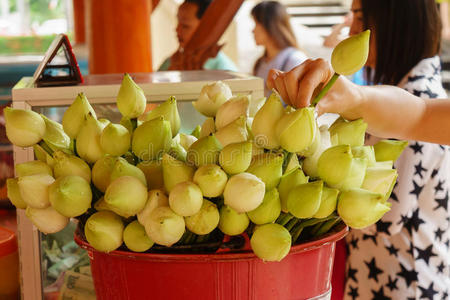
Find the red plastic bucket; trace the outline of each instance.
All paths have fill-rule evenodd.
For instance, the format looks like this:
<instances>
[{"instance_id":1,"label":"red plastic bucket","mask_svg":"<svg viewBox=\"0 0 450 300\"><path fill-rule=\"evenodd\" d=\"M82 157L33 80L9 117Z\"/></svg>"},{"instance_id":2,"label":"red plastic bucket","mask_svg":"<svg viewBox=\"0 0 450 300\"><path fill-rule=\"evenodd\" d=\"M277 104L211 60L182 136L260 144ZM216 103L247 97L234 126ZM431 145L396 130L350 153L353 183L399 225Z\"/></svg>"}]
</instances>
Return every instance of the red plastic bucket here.
<instances>
[{"instance_id":1,"label":"red plastic bucket","mask_svg":"<svg viewBox=\"0 0 450 300\"><path fill-rule=\"evenodd\" d=\"M91 268L98 300L204 300L275 300L330 299L331 291L331 276L336 242L344 237L348 231L348 227L342 224L336 231L320 239L293 246L289 254L280 262L264 262L258 258L250 251L235 253L193 254L178 254L136 253L121 251L114 251L107 254L95 250L76 232L75 241L83 248L87 250L91 261Z\"/></svg>"}]
</instances>

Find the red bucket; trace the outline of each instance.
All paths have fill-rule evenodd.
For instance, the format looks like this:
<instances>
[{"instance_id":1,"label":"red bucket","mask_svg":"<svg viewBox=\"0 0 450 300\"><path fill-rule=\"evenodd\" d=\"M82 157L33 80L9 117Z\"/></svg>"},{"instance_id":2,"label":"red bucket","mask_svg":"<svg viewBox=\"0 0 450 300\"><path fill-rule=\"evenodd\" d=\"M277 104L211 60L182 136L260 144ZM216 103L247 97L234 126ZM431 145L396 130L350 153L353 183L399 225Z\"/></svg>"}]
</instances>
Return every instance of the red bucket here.
<instances>
[{"instance_id":1,"label":"red bucket","mask_svg":"<svg viewBox=\"0 0 450 300\"><path fill-rule=\"evenodd\" d=\"M135 253L123 251L114 251L107 254L98 251L91 247L77 232L74 240L83 248L87 250L91 261L91 268L98 300L142 300L146 299L159 300L232 300L275 300L330 299L331 293L331 278L336 242L344 237L349 230L343 223L332 233L320 239L293 246L289 254L280 262L264 262L258 258L250 251L235 253L228 252L209 254L179 254Z\"/></svg>"}]
</instances>

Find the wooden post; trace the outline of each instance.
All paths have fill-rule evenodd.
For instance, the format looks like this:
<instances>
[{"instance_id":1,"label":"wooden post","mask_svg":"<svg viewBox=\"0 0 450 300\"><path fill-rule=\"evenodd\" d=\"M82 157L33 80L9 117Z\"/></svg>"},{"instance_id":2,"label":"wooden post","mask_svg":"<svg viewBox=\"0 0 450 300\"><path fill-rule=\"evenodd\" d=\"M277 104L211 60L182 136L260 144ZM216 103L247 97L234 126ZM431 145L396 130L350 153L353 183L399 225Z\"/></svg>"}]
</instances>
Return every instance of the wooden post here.
<instances>
[{"instance_id":1,"label":"wooden post","mask_svg":"<svg viewBox=\"0 0 450 300\"><path fill-rule=\"evenodd\" d=\"M87 26L87 41L89 49L89 74L150 72L152 71L150 18L151 12L151 0L117 0L113 1L107 0L86 0Z\"/></svg>"},{"instance_id":2,"label":"wooden post","mask_svg":"<svg viewBox=\"0 0 450 300\"><path fill-rule=\"evenodd\" d=\"M85 0L73 0L73 4L74 26L74 42L77 44L82 44L86 42L86 37L85 16L85 6L84 4Z\"/></svg>"}]
</instances>

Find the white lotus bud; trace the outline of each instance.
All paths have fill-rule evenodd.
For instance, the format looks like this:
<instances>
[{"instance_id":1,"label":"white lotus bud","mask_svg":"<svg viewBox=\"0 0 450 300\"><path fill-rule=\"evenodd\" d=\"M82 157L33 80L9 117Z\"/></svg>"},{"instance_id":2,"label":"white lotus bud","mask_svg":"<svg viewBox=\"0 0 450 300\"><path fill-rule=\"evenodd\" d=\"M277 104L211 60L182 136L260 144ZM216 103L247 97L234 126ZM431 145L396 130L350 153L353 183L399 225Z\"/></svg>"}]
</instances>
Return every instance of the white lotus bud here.
<instances>
[{"instance_id":1,"label":"white lotus bud","mask_svg":"<svg viewBox=\"0 0 450 300\"><path fill-rule=\"evenodd\" d=\"M162 167L164 181L164 186L166 191L170 193L174 186L181 182L188 181L192 181L195 171L193 167L189 166L185 163L178 160L167 154L163 154Z\"/></svg>"},{"instance_id":2,"label":"white lotus bud","mask_svg":"<svg viewBox=\"0 0 450 300\"><path fill-rule=\"evenodd\" d=\"M92 181L96 188L103 193L105 192L111 181L111 174L116 163L117 157L107 155L98 160L94 165L92 169Z\"/></svg>"},{"instance_id":3,"label":"white lotus bud","mask_svg":"<svg viewBox=\"0 0 450 300\"><path fill-rule=\"evenodd\" d=\"M232 122L242 116L248 117L248 115L250 100L248 96L237 96L232 98L228 101L221 105L217 111L215 119L215 125L217 130L219 130Z\"/></svg>"},{"instance_id":4,"label":"white lotus bud","mask_svg":"<svg viewBox=\"0 0 450 300\"><path fill-rule=\"evenodd\" d=\"M408 144L408 141L386 140L382 140L375 144L374 147L375 155L377 162L384 161L391 161L395 162Z\"/></svg>"},{"instance_id":5,"label":"white lotus bud","mask_svg":"<svg viewBox=\"0 0 450 300\"><path fill-rule=\"evenodd\" d=\"M288 211L293 215L298 218L306 219L307 218L312 218L318 211L320 207L322 194L323 185L323 181L316 181L299 185L295 187L289 192L287 204Z\"/></svg>"},{"instance_id":6,"label":"white lotus bud","mask_svg":"<svg viewBox=\"0 0 450 300\"><path fill-rule=\"evenodd\" d=\"M196 110L208 117L214 117L219 107L229 99L233 96L230 88L226 84L221 81L218 81L213 83L203 86L199 96L198 100L192 103Z\"/></svg>"},{"instance_id":7,"label":"white lotus bud","mask_svg":"<svg viewBox=\"0 0 450 300\"><path fill-rule=\"evenodd\" d=\"M342 118L338 118L330 127L329 131L330 133L332 145L341 145L360 146L364 145L365 133L367 128L367 124L362 119L358 119L353 121L348 121Z\"/></svg>"},{"instance_id":8,"label":"white lotus bud","mask_svg":"<svg viewBox=\"0 0 450 300\"><path fill-rule=\"evenodd\" d=\"M6 178L7 192L7 196L13 205L18 209L25 209L27 206L26 202L22 199L19 188L18 183L18 179L16 178L8 178L7 180Z\"/></svg>"},{"instance_id":9,"label":"white lotus bud","mask_svg":"<svg viewBox=\"0 0 450 300\"><path fill-rule=\"evenodd\" d=\"M180 132L179 137L181 146L187 151L192 144L196 141L197 141L197 138L195 136L181 133Z\"/></svg>"},{"instance_id":10,"label":"white lotus bud","mask_svg":"<svg viewBox=\"0 0 450 300\"><path fill-rule=\"evenodd\" d=\"M305 176L301 169L297 167L297 168L290 171L284 174L281 178L278 188L280 198L281 202L281 211L288 213L287 203L289 194L292 189L297 186L308 182L309 177Z\"/></svg>"},{"instance_id":11,"label":"white lotus bud","mask_svg":"<svg viewBox=\"0 0 450 300\"><path fill-rule=\"evenodd\" d=\"M158 207L165 206L169 206L168 198L167 197L162 190L150 190L148 193L148 199L144 208L137 214L137 218L139 222L144 226L149 217L152 211Z\"/></svg>"},{"instance_id":12,"label":"white lotus bud","mask_svg":"<svg viewBox=\"0 0 450 300\"><path fill-rule=\"evenodd\" d=\"M392 169L393 167L393 161L379 161L381 162L376 162L374 166L372 167L375 168L388 169Z\"/></svg>"},{"instance_id":13,"label":"white lotus bud","mask_svg":"<svg viewBox=\"0 0 450 300\"><path fill-rule=\"evenodd\" d=\"M325 218L329 216L336 210L337 204L337 200L339 192L339 190L323 186L322 193L319 210L313 215L313 218Z\"/></svg>"},{"instance_id":14,"label":"white lotus bud","mask_svg":"<svg viewBox=\"0 0 450 300\"><path fill-rule=\"evenodd\" d=\"M195 214L191 216L185 217L186 227L192 232L199 235L203 235L207 234L211 232L218 226L219 220L219 212L215 204L205 199L200 210Z\"/></svg>"},{"instance_id":15,"label":"white lotus bud","mask_svg":"<svg viewBox=\"0 0 450 300\"><path fill-rule=\"evenodd\" d=\"M203 201L203 197L202 193L200 189L197 185L192 182L186 181L177 184L171 191L169 195L169 205L172 210L176 213L181 216L191 216L197 213L200 209L202 205Z\"/></svg>"},{"instance_id":16,"label":"white lotus bud","mask_svg":"<svg viewBox=\"0 0 450 300\"><path fill-rule=\"evenodd\" d=\"M178 215L169 207L158 207L151 213L149 218L145 225L145 229L147 234L155 243L169 247L179 241L183 235L185 231L185 222L183 217Z\"/></svg>"},{"instance_id":17,"label":"white lotus bud","mask_svg":"<svg viewBox=\"0 0 450 300\"><path fill-rule=\"evenodd\" d=\"M57 179L54 183L49 186L49 200L53 208L65 217L77 217L84 213L90 208L92 199L92 192L89 183L83 178L79 176L65 176Z\"/></svg>"},{"instance_id":18,"label":"white lotus bud","mask_svg":"<svg viewBox=\"0 0 450 300\"><path fill-rule=\"evenodd\" d=\"M52 150L60 150L67 151L73 153L71 146L71 140L69 136L64 132L62 125L52 120L48 119L45 115L41 114L41 116L45 123L46 127L45 133L42 138L46 143Z\"/></svg>"},{"instance_id":19,"label":"white lotus bud","mask_svg":"<svg viewBox=\"0 0 450 300\"><path fill-rule=\"evenodd\" d=\"M123 116L130 119L138 117L144 113L146 105L146 98L143 91L133 80L130 75L126 73L123 78L117 97L117 107Z\"/></svg>"},{"instance_id":20,"label":"white lotus bud","mask_svg":"<svg viewBox=\"0 0 450 300\"><path fill-rule=\"evenodd\" d=\"M249 117L253 118L256 114L259 111L266 101L266 98L264 97L256 99L250 95L246 96L249 97L250 101L249 110Z\"/></svg>"},{"instance_id":21,"label":"white lotus bud","mask_svg":"<svg viewBox=\"0 0 450 300\"><path fill-rule=\"evenodd\" d=\"M313 156L314 153L316 153L321 145L322 142L321 133L319 129L319 127L316 120L315 125L316 127L315 132L315 133L313 141L311 145L305 149L297 153L299 155L303 157L308 157Z\"/></svg>"},{"instance_id":22,"label":"white lotus bud","mask_svg":"<svg viewBox=\"0 0 450 300\"><path fill-rule=\"evenodd\" d=\"M161 116L164 117L165 120L170 122L171 131L172 133L172 137L175 137L180 129L181 126L181 122L177 107L177 102L175 97L171 96L168 100L158 106L147 114L144 120L147 121L154 119Z\"/></svg>"},{"instance_id":23,"label":"white lotus bud","mask_svg":"<svg viewBox=\"0 0 450 300\"><path fill-rule=\"evenodd\" d=\"M70 175L76 175L84 178L87 182L91 182L91 170L88 164L83 160L73 155L66 154L61 151L55 151L53 155L54 159L54 167L53 165L55 179L56 178L62 177Z\"/></svg>"},{"instance_id":24,"label":"white lotus bud","mask_svg":"<svg viewBox=\"0 0 450 300\"><path fill-rule=\"evenodd\" d=\"M250 165L246 172L250 173L255 175L263 181L267 190L277 187L280 181L282 174L282 168L284 159L284 155L281 153L265 153L260 155L253 157Z\"/></svg>"},{"instance_id":25,"label":"white lotus bud","mask_svg":"<svg viewBox=\"0 0 450 300\"><path fill-rule=\"evenodd\" d=\"M252 142L245 141L247 142L236 143L230 144L223 148L220 153L219 158L219 162L221 166L228 174L232 175L244 172L247 170L250 165L252 158Z\"/></svg>"},{"instance_id":26,"label":"white lotus bud","mask_svg":"<svg viewBox=\"0 0 450 300\"><path fill-rule=\"evenodd\" d=\"M134 131L132 139L132 147L133 153L141 159L146 161L150 160L159 159L163 153L168 151L170 149L172 137L170 123L161 117L145 122Z\"/></svg>"},{"instance_id":27,"label":"white lotus bud","mask_svg":"<svg viewBox=\"0 0 450 300\"><path fill-rule=\"evenodd\" d=\"M88 163L94 163L103 156L103 152L100 143L100 137L103 129L103 125L99 123L92 114L88 113L85 121L81 127L78 133L76 141L76 148L78 155Z\"/></svg>"},{"instance_id":28,"label":"white lotus bud","mask_svg":"<svg viewBox=\"0 0 450 300\"><path fill-rule=\"evenodd\" d=\"M212 198L220 196L223 192L228 179L227 175L219 166L212 164L207 164L209 165L204 165L198 168L194 175L193 182L199 186L202 192L203 196Z\"/></svg>"},{"instance_id":29,"label":"white lotus bud","mask_svg":"<svg viewBox=\"0 0 450 300\"><path fill-rule=\"evenodd\" d=\"M104 197L102 197L96 201L94 205L94 209L96 209L98 211L110 211L112 212L111 208L110 208L106 202L105 203Z\"/></svg>"},{"instance_id":30,"label":"white lotus bud","mask_svg":"<svg viewBox=\"0 0 450 300\"><path fill-rule=\"evenodd\" d=\"M192 144L187 153L187 161L192 165L199 167L206 164L214 164L218 163L220 151L222 150L222 146L218 139L215 135L212 135L201 138Z\"/></svg>"},{"instance_id":31,"label":"white lotus bud","mask_svg":"<svg viewBox=\"0 0 450 300\"><path fill-rule=\"evenodd\" d=\"M4 114L5 122L6 134L9 140L13 144L20 147L25 147L32 146L40 141L45 134L46 126L44 121L39 114L30 110L15 109L13 108L7 107L3 110Z\"/></svg>"},{"instance_id":32,"label":"white lotus bud","mask_svg":"<svg viewBox=\"0 0 450 300\"><path fill-rule=\"evenodd\" d=\"M135 215L143 209L146 203L148 194L145 185L140 181L134 177L130 176L122 176L111 182L105 193L104 199L112 211L123 217L127 218Z\"/></svg>"},{"instance_id":33,"label":"white lotus bud","mask_svg":"<svg viewBox=\"0 0 450 300\"><path fill-rule=\"evenodd\" d=\"M152 160L154 161L146 161L140 162L137 166L138 168L142 170L146 178L147 186L149 190L158 189L164 189L163 174L162 164L161 161L157 160Z\"/></svg>"},{"instance_id":34,"label":"white lotus bud","mask_svg":"<svg viewBox=\"0 0 450 300\"><path fill-rule=\"evenodd\" d=\"M146 251L152 247L154 243L148 236L145 231L145 228L137 221L133 221L125 227L123 234L123 240L128 249L135 252L142 252Z\"/></svg>"},{"instance_id":35,"label":"white lotus bud","mask_svg":"<svg viewBox=\"0 0 450 300\"><path fill-rule=\"evenodd\" d=\"M168 152L170 155L181 161L186 162L187 156L187 151L182 147L180 143L174 140L172 140L172 145Z\"/></svg>"},{"instance_id":36,"label":"white lotus bud","mask_svg":"<svg viewBox=\"0 0 450 300\"><path fill-rule=\"evenodd\" d=\"M51 167L53 167L54 163L54 161L53 157L38 144L34 144L33 147L34 155L36 159L44 163L45 163Z\"/></svg>"},{"instance_id":37,"label":"white lotus bud","mask_svg":"<svg viewBox=\"0 0 450 300\"><path fill-rule=\"evenodd\" d=\"M109 125L105 127L100 137L100 144L102 149L104 153L116 156L120 156L124 154L129 150L131 141L131 136L127 128L119 124L110 123Z\"/></svg>"},{"instance_id":38,"label":"white lotus bud","mask_svg":"<svg viewBox=\"0 0 450 300\"><path fill-rule=\"evenodd\" d=\"M18 179L18 184L20 192L22 199L26 202L28 206L35 208L45 208L50 206L48 190L48 187L54 182L54 178L52 176L45 174L38 174L34 175L20 177Z\"/></svg>"},{"instance_id":39,"label":"white lotus bud","mask_svg":"<svg viewBox=\"0 0 450 300\"><path fill-rule=\"evenodd\" d=\"M240 213L243 212L247 212L256 209L262 202L264 198L265 192L265 185L263 181L256 176L252 174L248 173L241 173L231 177L228 181L225 187L224 194L224 203Z\"/></svg>"},{"instance_id":40,"label":"white lotus bud","mask_svg":"<svg viewBox=\"0 0 450 300\"><path fill-rule=\"evenodd\" d=\"M214 134L217 138L223 147L224 147L230 144L235 143L243 142L248 140L248 134L246 126L246 116L242 116L237 119L231 123L222 128Z\"/></svg>"},{"instance_id":41,"label":"white lotus bud","mask_svg":"<svg viewBox=\"0 0 450 300\"><path fill-rule=\"evenodd\" d=\"M253 252L260 258L264 261L280 261L289 253L291 246L291 242L292 238L288 230L282 226L276 223L274 224L267 224L257 227L252 236L250 242Z\"/></svg>"},{"instance_id":42,"label":"white lotus bud","mask_svg":"<svg viewBox=\"0 0 450 300\"><path fill-rule=\"evenodd\" d=\"M130 176L134 177L140 181L144 186L147 186L146 178L142 170L135 166L127 162L124 158L120 157L118 157L113 168L110 176L110 180L111 182L120 177L125 176Z\"/></svg>"},{"instance_id":43,"label":"white lotus bud","mask_svg":"<svg viewBox=\"0 0 450 300\"><path fill-rule=\"evenodd\" d=\"M250 221L246 213L239 213L227 205L223 205L220 210L220 217L218 226L221 231L225 234L232 236L234 235L238 235L244 232L247 228L250 222Z\"/></svg>"},{"instance_id":44,"label":"white lotus bud","mask_svg":"<svg viewBox=\"0 0 450 300\"><path fill-rule=\"evenodd\" d=\"M216 132L215 121L214 123L214 118L207 118L202 125L200 131L199 138L205 137L211 135L211 134Z\"/></svg>"},{"instance_id":45,"label":"white lotus bud","mask_svg":"<svg viewBox=\"0 0 450 300\"><path fill-rule=\"evenodd\" d=\"M346 39L340 42L334 49L332 53L331 59L331 63L336 73L347 76L355 73L364 66L367 60L369 51L370 30L366 30L358 34L353 35Z\"/></svg>"},{"instance_id":46,"label":"white lotus bud","mask_svg":"<svg viewBox=\"0 0 450 300\"><path fill-rule=\"evenodd\" d=\"M395 169L371 168L367 168L364 180L360 188L367 190L383 195L383 200L387 200L389 197L395 185L398 174Z\"/></svg>"},{"instance_id":47,"label":"white lotus bud","mask_svg":"<svg viewBox=\"0 0 450 300\"><path fill-rule=\"evenodd\" d=\"M324 151L331 147L331 143L329 131L327 126L322 126L318 129L320 130L320 135L321 141L319 146L312 156L308 156L303 160L302 167L305 173L311 177L315 178L319 176L317 168L318 162L318 161L320 157Z\"/></svg>"},{"instance_id":48,"label":"white lotus bud","mask_svg":"<svg viewBox=\"0 0 450 300\"><path fill-rule=\"evenodd\" d=\"M46 208L35 208L28 206L26 209L26 215L38 229L40 231L45 234L55 233L60 231L65 228L69 221L69 218L66 217L57 212L54 208L50 206Z\"/></svg>"},{"instance_id":49,"label":"white lotus bud","mask_svg":"<svg viewBox=\"0 0 450 300\"><path fill-rule=\"evenodd\" d=\"M85 121L85 117L90 113L96 119L96 115L94 110L86 97L83 93L80 93L66 111L63 116L62 121L62 125L64 130L71 139L76 139L79 132Z\"/></svg>"},{"instance_id":50,"label":"white lotus bud","mask_svg":"<svg viewBox=\"0 0 450 300\"><path fill-rule=\"evenodd\" d=\"M87 240L90 245L94 248L99 251L108 253L115 250L121 246L123 241L123 236L124 226L122 221L120 217L114 213L109 211L101 211L90 216L86 222L84 231Z\"/></svg>"},{"instance_id":51,"label":"white lotus bud","mask_svg":"<svg viewBox=\"0 0 450 300\"><path fill-rule=\"evenodd\" d=\"M375 166L376 162L375 153L373 146L353 146L351 150L353 155L353 157L358 158L366 159L367 161L368 167L372 167Z\"/></svg>"},{"instance_id":52,"label":"white lotus bud","mask_svg":"<svg viewBox=\"0 0 450 300\"><path fill-rule=\"evenodd\" d=\"M200 139L201 126L199 125L197 125L193 130L190 135L191 135L198 139L199 137Z\"/></svg>"},{"instance_id":53,"label":"white lotus bud","mask_svg":"<svg viewBox=\"0 0 450 300\"><path fill-rule=\"evenodd\" d=\"M40 161L29 161L24 163L16 164L15 167L16 176L19 177L34 175L41 174L46 174L52 176L53 176L52 168L45 163Z\"/></svg>"},{"instance_id":54,"label":"white lotus bud","mask_svg":"<svg viewBox=\"0 0 450 300\"><path fill-rule=\"evenodd\" d=\"M299 168L301 168L298 158L298 157L294 152L290 157L285 169L284 174L285 174L291 171L292 170Z\"/></svg>"},{"instance_id":55,"label":"white lotus bud","mask_svg":"<svg viewBox=\"0 0 450 300\"><path fill-rule=\"evenodd\" d=\"M260 225L274 222L280 214L281 210L281 204L279 194L276 188L274 188L266 192L262 203L254 210L247 212L248 216L253 223Z\"/></svg>"}]
</instances>

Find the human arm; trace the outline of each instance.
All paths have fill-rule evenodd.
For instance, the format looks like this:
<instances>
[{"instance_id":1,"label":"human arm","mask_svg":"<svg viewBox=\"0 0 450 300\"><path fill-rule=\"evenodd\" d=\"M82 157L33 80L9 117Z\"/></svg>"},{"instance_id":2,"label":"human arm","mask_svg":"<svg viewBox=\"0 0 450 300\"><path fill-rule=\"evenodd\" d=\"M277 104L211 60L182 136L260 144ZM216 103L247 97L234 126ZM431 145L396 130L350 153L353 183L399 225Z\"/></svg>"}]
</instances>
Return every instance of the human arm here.
<instances>
[{"instance_id":1,"label":"human arm","mask_svg":"<svg viewBox=\"0 0 450 300\"><path fill-rule=\"evenodd\" d=\"M449 5L448 1L443 1L440 5L440 11L442 26L442 38L448 40L450 39L450 31L449 12Z\"/></svg>"}]
</instances>

